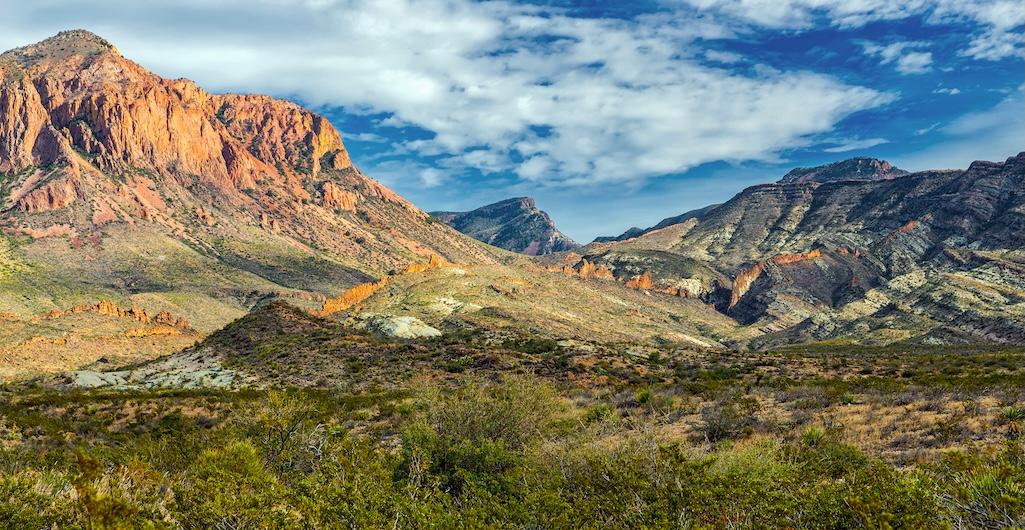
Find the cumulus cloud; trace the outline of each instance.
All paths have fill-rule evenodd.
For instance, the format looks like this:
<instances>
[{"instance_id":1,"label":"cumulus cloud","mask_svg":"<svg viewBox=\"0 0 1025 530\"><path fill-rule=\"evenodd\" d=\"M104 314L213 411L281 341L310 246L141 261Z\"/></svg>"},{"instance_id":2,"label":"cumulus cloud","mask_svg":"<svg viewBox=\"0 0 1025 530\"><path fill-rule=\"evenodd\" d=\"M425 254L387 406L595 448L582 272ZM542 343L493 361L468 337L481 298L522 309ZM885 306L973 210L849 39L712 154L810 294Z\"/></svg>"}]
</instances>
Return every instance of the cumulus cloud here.
<instances>
[{"instance_id":1,"label":"cumulus cloud","mask_svg":"<svg viewBox=\"0 0 1025 530\"><path fill-rule=\"evenodd\" d=\"M932 52L912 51L929 45L923 42L897 42L887 45L880 45L873 43L863 43L864 52L869 55L879 57L882 64L894 64L897 71L905 75L926 73L931 69L932 59Z\"/></svg>"},{"instance_id":2,"label":"cumulus cloud","mask_svg":"<svg viewBox=\"0 0 1025 530\"><path fill-rule=\"evenodd\" d=\"M565 185L641 181L649 177L682 171L710 161L773 160L781 150L807 144L809 136L827 132L848 115L892 101L892 94L850 84L827 75L756 67L745 73L703 63L697 42L734 37L732 26L705 15L648 14L628 20L577 17L559 9L499 1L482 3L468 0L231 0L216 2L156 0L149 2L70 0L59 2L41 1L8 6L0 26L0 38L10 45L35 41L66 27L88 27L115 42L124 54L168 77L188 76L212 91L255 91L296 97L315 106L343 106L349 113L386 113L385 128L414 126L429 132L428 138L405 142L396 148L433 159L434 169L411 173L426 186L440 186L448 176L474 167L484 172L509 172L531 181Z\"/></svg>"}]
</instances>

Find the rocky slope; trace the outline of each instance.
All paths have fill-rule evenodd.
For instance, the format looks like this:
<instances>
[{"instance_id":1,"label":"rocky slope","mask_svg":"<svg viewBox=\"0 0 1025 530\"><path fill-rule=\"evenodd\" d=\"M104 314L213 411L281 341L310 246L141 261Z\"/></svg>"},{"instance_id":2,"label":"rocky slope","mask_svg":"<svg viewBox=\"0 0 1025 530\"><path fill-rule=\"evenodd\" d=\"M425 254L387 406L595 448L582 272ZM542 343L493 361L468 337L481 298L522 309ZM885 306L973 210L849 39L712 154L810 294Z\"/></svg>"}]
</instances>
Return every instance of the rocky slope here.
<instances>
[{"instance_id":1,"label":"rocky slope","mask_svg":"<svg viewBox=\"0 0 1025 530\"><path fill-rule=\"evenodd\" d=\"M359 171L351 161L338 131L325 119L291 102L255 95L209 94L187 79L164 80L121 55L113 45L87 31L71 31L0 55L0 305L20 318L103 299L182 316L203 334L215 330L267 297L284 296L313 307L352 286L436 254L454 262L487 263L495 261L497 253L440 223L429 222L427 214Z\"/></svg>"},{"instance_id":2,"label":"rocky slope","mask_svg":"<svg viewBox=\"0 0 1025 530\"><path fill-rule=\"evenodd\" d=\"M859 160L793 172L778 183L753 186L703 215L619 242L590 244L581 251L580 263L600 263L621 281L647 271L656 290L687 282L701 285L697 296L752 330L751 337L768 334L752 343L761 345L840 337L887 342L904 339L978 341L1021 341L1025 308L1025 152L1002 162L975 162L965 171L929 171L898 176L893 169Z\"/></svg>"},{"instance_id":3,"label":"rocky slope","mask_svg":"<svg viewBox=\"0 0 1025 530\"><path fill-rule=\"evenodd\" d=\"M453 227L457 230L478 240L500 248L529 255L541 255L574 249L580 245L559 231L547 213L537 208L534 199L526 197L508 199L467 212L431 212L432 217Z\"/></svg>"}]
</instances>

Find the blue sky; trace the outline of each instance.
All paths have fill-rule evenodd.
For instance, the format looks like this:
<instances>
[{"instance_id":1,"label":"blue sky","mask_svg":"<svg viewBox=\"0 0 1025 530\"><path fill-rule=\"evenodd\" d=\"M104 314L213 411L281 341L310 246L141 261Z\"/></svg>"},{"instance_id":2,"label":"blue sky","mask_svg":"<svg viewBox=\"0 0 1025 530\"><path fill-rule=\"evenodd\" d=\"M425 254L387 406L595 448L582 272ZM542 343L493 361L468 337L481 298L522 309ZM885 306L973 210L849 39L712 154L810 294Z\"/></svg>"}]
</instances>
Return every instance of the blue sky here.
<instances>
[{"instance_id":1,"label":"blue sky","mask_svg":"<svg viewBox=\"0 0 1025 530\"><path fill-rule=\"evenodd\" d=\"M213 92L260 92L293 99L329 117L342 132L355 164L425 209L468 209L511 196L532 195L568 235L584 242L728 198L747 185L775 180L789 169L856 156L877 156L909 169L966 167L974 159L1003 159L1025 149L1023 41L1025 9L1020 0L724 0L485 2L466 0L154 0L147 2L108 0L38 0L5 6L0 25L0 49L40 40L62 29L86 28L110 39L126 56L166 77L189 77Z\"/></svg>"}]
</instances>

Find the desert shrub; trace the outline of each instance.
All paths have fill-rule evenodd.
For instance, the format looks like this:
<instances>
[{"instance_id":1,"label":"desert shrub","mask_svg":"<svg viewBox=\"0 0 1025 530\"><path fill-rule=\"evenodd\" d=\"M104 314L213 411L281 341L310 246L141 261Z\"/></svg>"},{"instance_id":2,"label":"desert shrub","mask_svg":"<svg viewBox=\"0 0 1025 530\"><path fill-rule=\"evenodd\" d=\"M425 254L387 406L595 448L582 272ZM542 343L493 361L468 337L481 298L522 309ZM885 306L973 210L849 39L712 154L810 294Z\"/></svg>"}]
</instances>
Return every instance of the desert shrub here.
<instances>
[{"instance_id":1,"label":"desert shrub","mask_svg":"<svg viewBox=\"0 0 1025 530\"><path fill-rule=\"evenodd\" d=\"M336 434L328 445L324 458L315 471L296 486L296 495L300 498L312 526L322 528L382 528L386 527L413 528L427 526L428 520L438 521L444 518L442 506L438 501L438 493L429 480L424 483L420 468L413 470L415 477L402 485L393 479L397 463L393 455L374 446L368 439Z\"/></svg>"},{"instance_id":2,"label":"desert shrub","mask_svg":"<svg viewBox=\"0 0 1025 530\"><path fill-rule=\"evenodd\" d=\"M543 354L551 352L560 352L562 348L555 339L532 337L523 339L511 339L504 342L503 344L506 348L528 354Z\"/></svg>"},{"instance_id":3,"label":"desert shrub","mask_svg":"<svg viewBox=\"0 0 1025 530\"><path fill-rule=\"evenodd\" d=\"M753 415L757 408L757 402L750 398L738 396L734 393L729 393L724 397L705 407L701 411L702 423L700 427L700 431L706 441L713 443L741 437L752 433L758 421Z\"/></svg>"},{"instance_id":4,"label":"desert shrub","mask_svg":"<svg viewBox=\"0 0 1025 530\"><path fill-rule=\"evenodd\" d=\"M251 442L239 440L231 443L224 448L208 450L202 454L184 476L184 480L175 485L174 492L178 507L178 519L183 526L191 528L233 528L268 527L277 528L299 526L296 512L289 508L283 497L284 490L274 475L265 466L262 451Z\"/></svg>"},{"instance_id":5,"label":"desert shrub","mask_svg":"<svg viewBox=\"0 0 1025 530\"><path fill-rule=\"evenodd\" d=\"M605 403L600 403L589 407L588 407L584 415L584 421L587 423L606 421L616 417L616 410L611 406Z\"/></svg>"},{"instance_id":6,"label":"desert shrub","mask_svg":"<svg viewBox=\"0 0 1025 530\"><path fill-rule=\"evenodd\" d=\"M880 462L871 462L843 474L841 479L821 483L805 492L806 508L802 516L804 523L798 527L817 528L945 528L944 513L936 500L936 490L928 475L915 471L901 471Z\"/></svg>"},{"instance_id":7,"label":"desert shrub","mask_svg":"<svg viewBox=\"0 0 1025 530\"><path fill-rule=\"evenodd\" d=\"M957 528L1025 528L1025 449L1020 442L1009 441L1001 451L991 455L982 455L963 452L953 452L946 455L938 467L943 487L940 494L941 501L948 509L952 520Z\"/></svg>"},{"instance_id":8,"label":"desert shrub","mask_svg":"<svg viewBox=\"0 0 1025 530\"><path fill-rule=\"evenodd\" d=\"M642 387L624 388L599 398L585 390L573 391L580 408L573 411L551 385L522 376L496 380L465 378L427 385L415 392L267 391L110 395L49 393L1 409L6 424L22 434L0 448L0 528L734 528L1012 528L1025 526L1025 455L1020 440L1008 440L998 453L954 452L939 463L896 468L845 443L835 421L776 436L757 436L743 442L687 445L653 414L632 414L613 422L616 402L625 407L646 399L645 408L656 408L661 392L641 399ZM701 416L702 439L727 440L757 429L755 400L727 390ZM793 403L820 397L794 388ZM360 415L371 408L380 414Z\"/></svg>"},{"instance_id":9,"label":"desert shrub","mask_svg":"<svg viewBox=\"0 0 1025 530\"><path fill-rule=\"evenodd\" d=\"M436 388L428 389L422 393L423 410L419 418L402 433L403 451L402 477L413 478L418 462L439 480L443 489L457 495L470 483L490 491L505 490L510 478L506 473L519 464L523 448L530 443L538 442L547 436L555 422L561 406L553 388L546 384L524 378L508 377L500 385L474 380L460 389L443 393Z\"/></svg>"},{"instance_id":10,"label":"desert shrub","mask_svg":"<svg viewBox=\"0 0 1025 530\"><path fill-rule=\"evenodd\" d=\"M244 431L261 451L269 468L286 478L294 474L302 474L311 472L317 461L322 457L325 440L325 426L317 421L321 413L316 407L314 400L308 395L271 390L252 416L242 419L245 423Z\"/></svg>"},{"instance_id":11,"label":"desert shrub","mask_svg":"<svg viewBox=\"0 0 1025 530\"><path fill-rule=\"evenodd\" d=\"M74 502L71 495L72 488L67 476L63 474L45 473L31 470L0 476L0 528L45 528L71 526L77 519Z\"/></svg>"},{"instance_id":12,"label":"desert shrub","mask_svg":"<svg viewBox=\"0 0 1025 530\"><path fill-rule=\"evenodd\" d=\"M1009 438L1018 438L1025 429L1025 408L1014 406L1007 406L1001 409L1000 418L1000 422L1007 426L1007 434Z\"/></svg>"},{"instance_id":13,"label":"desert shrub","mask_svg":"<svg viewBox=\"0 0 1025 530\"><path fill-rule=\"evenodd\" d=\"M652 393L650 388L643 388L635 393L634 400L639 404L646 404L650 402L652 398Z\"/></svg>"}]
</instances>

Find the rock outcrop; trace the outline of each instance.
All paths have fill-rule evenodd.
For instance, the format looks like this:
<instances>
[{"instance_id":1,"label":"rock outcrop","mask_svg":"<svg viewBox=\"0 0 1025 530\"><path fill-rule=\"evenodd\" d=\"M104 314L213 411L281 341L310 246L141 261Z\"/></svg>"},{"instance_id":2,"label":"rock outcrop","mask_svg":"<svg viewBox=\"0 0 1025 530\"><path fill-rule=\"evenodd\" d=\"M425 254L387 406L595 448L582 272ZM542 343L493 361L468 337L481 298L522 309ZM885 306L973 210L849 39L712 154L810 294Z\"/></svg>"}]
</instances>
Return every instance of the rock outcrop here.
<instances>
[{"instance_id":1,"label":"rock outcrop","mask_svg":"<svg viewBox=\"0 0 1025 530\"><path fill-rule=\"evenodd\" d=\"M358 199L357 194L343 189L335 183L329 182L325 182L321 188L322 198L323 205L330 208L335 208L350 211L355 211Z\"/></svg>"},{"instance_id":2,"label":"rock outcrop","mask_svg":"<svg viewBox=\"0 0 1025 530\"><path fill-rule=\"evenodd\" d=\"M406 339L419 339L440 337L442 333L437 329L412 316L398 316L371 314L360 314L359 325L370 331L382 334L388 337Z\"/></svg>"},{"instance_id":3,"label":"rock outcrop","mask_svg":"<svg viewBox=\"0 0 1025 530\"><path fill-rule=\"evenodd\" d=\"M633 289L650 290L655 287L649 272L646 271L639 276L632 278L626 282L626 287Z\"/></svg>"},{"instance_id":4,"label":"rock outcrop","mask_svg":"<svg viewBox=\"0 0 1025 530\"><path fill-rule=\"evenodd\" d=\"M354 306L362 302L389 284L390 276L384 276L378 280L359 284L347 290L338 296L326 299L316 315L326 317ZM409 263L399 274L412 274L437 269L449 265L444 259L433 253L425 263Z\"/></svg>"},{"instance_id":5,"label":"rock outcrop","mask_svg":"<svg viewBox=\"0 0 1025 530\"><path fill-rule=\"evenodd\" d=\"M68 314L87 313L94 313L122 318L129 318L145 324L158 324L191 333L195 332L184 318L178 317L165 310L152 315L144 308L137 306L133 306L126 309L109 300L102 300L93 304L80 304L65 310L54 309L46 314L46 318L51 319L61 318Z\"/></svg>"},{"instance_id":6,"label":"rock outcrop","mask_svg":"<svg viewBox=\"0 0 1025 530\"><path fill-rule=\"evenodd\" d=\"M749 268L741 270L737 275L733 282L730 301L728 309L734 308L754 282L762 275L768 262L778 266L783 266L811 260L821 257L821 250L815 249L806 253L788 254L773 257L766 261L760 261Z\"/></svg>"}]
</instances>

